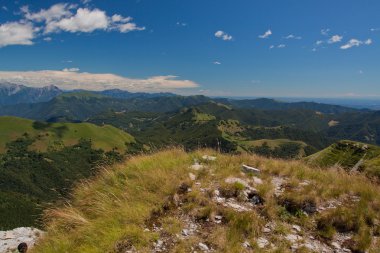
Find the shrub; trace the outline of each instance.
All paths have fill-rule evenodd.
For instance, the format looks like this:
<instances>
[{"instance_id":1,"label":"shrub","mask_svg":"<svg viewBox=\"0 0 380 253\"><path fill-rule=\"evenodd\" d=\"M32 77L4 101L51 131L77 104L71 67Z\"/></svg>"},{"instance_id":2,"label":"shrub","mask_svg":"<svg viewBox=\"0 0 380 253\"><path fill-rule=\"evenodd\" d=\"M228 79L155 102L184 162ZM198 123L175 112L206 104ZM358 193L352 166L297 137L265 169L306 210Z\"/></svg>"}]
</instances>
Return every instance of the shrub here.
<instances>
[{"instance_id":1,"label":"shrub","mask_svg":"<svg viewBox=\"0 0 380 253\"><path fill-rule=\"evenodd\" d=\"M222 196L226 198L236 198L240 196L245 187L244 185L238 182L236 182L232 184L223 183L220 187L219 190Z\"/></svg>"}]
</instances>

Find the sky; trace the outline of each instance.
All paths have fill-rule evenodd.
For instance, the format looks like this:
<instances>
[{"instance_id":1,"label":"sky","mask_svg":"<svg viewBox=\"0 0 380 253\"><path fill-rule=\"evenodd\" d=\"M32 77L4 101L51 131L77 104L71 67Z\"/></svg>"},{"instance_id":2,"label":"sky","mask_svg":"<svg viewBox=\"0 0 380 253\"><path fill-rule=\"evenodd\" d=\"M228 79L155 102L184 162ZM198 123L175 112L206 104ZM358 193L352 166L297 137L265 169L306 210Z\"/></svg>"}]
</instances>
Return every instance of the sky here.
<instances>
[{"instance_id":1,"label":"sky","mask_svg":"<svg viewBox=\"0 0 380 253\"><path fill-rule=\"evenodd\" d=\"M16 1L0 0L0 82L9 82L37 87L55 85L63 89L79 89L100 90L117 88L132 91L160 92L167 91L185 95L202 94L210 96L279 97L305 97L380 98L380 1L376 0L196 0L126 0L29 1L21 0Z\"/></svg>"}]
</instances>

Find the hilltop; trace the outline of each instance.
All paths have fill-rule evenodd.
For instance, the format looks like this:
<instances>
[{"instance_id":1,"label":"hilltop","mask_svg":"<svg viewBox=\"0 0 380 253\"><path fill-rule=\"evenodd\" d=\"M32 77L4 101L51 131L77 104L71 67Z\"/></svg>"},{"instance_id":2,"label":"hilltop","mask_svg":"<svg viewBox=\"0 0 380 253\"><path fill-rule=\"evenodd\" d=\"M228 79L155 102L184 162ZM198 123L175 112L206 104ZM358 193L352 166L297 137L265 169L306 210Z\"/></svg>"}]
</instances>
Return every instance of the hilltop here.
<instances>
[{"instance_id":1,"label":"hilltop","mask_svg":"<svg viewBox=\"0 0 380 253\"><path fill-rule=\"evenodd\" d=\"M45 215L47 235L32 252L52 253L67 252L99 253L108 252L307 252L374 252L380 247L380 212L379 186L360 175L351 175L344 171L335 169L327 170L311 168L302 162L268 159L251 155L222 155L209 150L186 153L180 150L169 150L146 156L137 156L104 171L95 178L76 187L69 204L47 210ZM259 169L261 173L255 173L249 169L242 170L242 164L248 164Z\"/></svg>"},{"instance_id":2,"label":"hilltop","mask_svg":"<svg viewBox=\"0 0 380 253\"><path fill-rule=\"evenodd\" d=\"M77 144L80 139L91 139L94 148L109 151L115 149L122 153L126 151L126 145L134 142L134 138L132 136L125 132L109 125L98 126L88 123L48 123L13 117L0 117L0 152L4 152L6 148L7 143L27 135L30 138L34 140L29 149L43 152L52 147L56 147L60 145L67 146Z\"/></svg>"}]
</instances>

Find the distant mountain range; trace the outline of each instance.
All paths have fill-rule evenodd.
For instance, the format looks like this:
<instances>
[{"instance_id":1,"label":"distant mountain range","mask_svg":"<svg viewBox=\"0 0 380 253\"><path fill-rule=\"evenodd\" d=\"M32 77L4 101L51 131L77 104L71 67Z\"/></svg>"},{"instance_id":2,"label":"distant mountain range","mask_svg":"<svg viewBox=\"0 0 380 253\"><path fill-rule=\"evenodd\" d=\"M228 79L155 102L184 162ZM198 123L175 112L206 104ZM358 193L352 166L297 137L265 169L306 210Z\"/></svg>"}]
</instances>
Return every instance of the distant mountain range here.
<instances>
[{"instance_id":1,"label":"distant mountain range","mask_svg":"<svg viewBox=\"0 0 380 253\"><path fill-rule=\"evenodd\" d=\"M12 105L26 103L33 103L46 102L64 93L74 93L83 92L83 90L64 91L53 85L40 88L27 87L27 86L9 83L0 83L0 105ZM122 99L139 98L143 98L166 97L175 96L175 94L169 93L146 93L140 92L134 93L122 90L116 89L110 89L112 90L96 91L91 91L91 93L102 95L109 97L117 98Z\"/></svg>"},{"instance_id":2,"label":"distant mountain range","mask_svg":"<svg viewBox=\"0 0 380 253\"><path fill-rule=\"evenodd\" d=\"M267 145L277 147L279 143L283 144L285 140L290 140L293 146L297 142L304 151L300 152L305 155L321 150L337 140L346 139L364 142L372 144L380 144L380 112L366 109L358 109L336 105L311 102L285 102L267 98L237 100L225 98L212 98L200 95L194 96L182 96L169 93L133 93L121 90L89 91L82 90L70 91L63 91L53 86L42 88L30 88L25 86L9 84L1 84L0 89L0 116L14 116L36 120L52 122L91 122L99 125L110 124L131 133L142 145L150 145L156 147L162 147L166 145L183 145L187 148L192 149L202 146L217 147L221 145L228 151L239 150L253 151L258 146L265 144L260 151L268 154Z\"/></svg>"},{"instance_id":3,"label":"distant mountain range","mask_svg":"<svg viewBox=\"0 0 380 253\"><path fill-rule=\"evenodd\" d=\"M0 105L12 105L24 103L33 103L44 102L48 101L64 92L55 86L49 86L41 88L33 88L22 85L18 85L9 83L0 83Z\"/></svg>"}]
</instances>

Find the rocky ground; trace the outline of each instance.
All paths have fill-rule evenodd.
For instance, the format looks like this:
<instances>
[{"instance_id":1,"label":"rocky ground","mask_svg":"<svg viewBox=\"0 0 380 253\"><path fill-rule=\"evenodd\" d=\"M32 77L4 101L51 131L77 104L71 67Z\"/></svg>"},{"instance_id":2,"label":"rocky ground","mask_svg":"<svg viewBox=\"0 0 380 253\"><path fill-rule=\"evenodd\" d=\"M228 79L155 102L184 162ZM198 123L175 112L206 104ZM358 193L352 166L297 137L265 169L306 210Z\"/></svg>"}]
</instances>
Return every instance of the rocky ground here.
<instances>
[{"instance_id":1,"label":"rocky ground","mask_svg":"<svg viewBox=\"0 0 380 253\"><path fill-rule=\"evenodd\" d=\"M200 171L205 171L213 176L213 171L196 159L190 168L189 177L192 183L183 183L179 188L177 193L169 200L163 211L153 215L151 220L147 224L145 231L156 231L160 236L152 246L152 252L171 252L175 249L177 244L187 240L192 245L190 250L194 253L199 252L220 252L220 247L210 237L213 231L217 231L219 227L226 226L226 218L222 215L228 210L240 213L253 212L260 213L265 201L260 195L256 188L266 183L260 177L260 170L255 168L251 171L247 170L247 166L243 166L239 177L226 177L223 183L241 187L241 192L237 194L229 192L222 188L220 181L210 181L206 183L196 175ZM287 245L290 252L309 252L342 253L354 252L349 248L353 237L353 233L336 233L331 240L327 240L317 235L316 231L303 227L299 224L283 223L278 224L271 220L262 226L260 235L255 241L247 240L241 243L246 252L281 252L277 245ZM323 203L306 205L302 209L302 215L310 219L312 224L316 222L314 218L314 214L322 214L328 210L335 209L347 202L359 202L360 198L356 196L346 196L342 199L332 199ZM194 192L200 193L202 197L216 205L220 213L213 212L202 214L187 211L189 201L194 201L190 195ZM274 197L281 203L281 197L287 190L289 178L273 175L270 181ZM180 222L182 229L169 234L162 222L169 216ZM298 187L301 192L302 187L307 187L313 182L306 180L299 182ZM203 159L209 162L215 161L216 157L204 155ZM132 247L125 252L136 252ZM378 241L379 237L374 237L374 242ZM210 204L206 201L203 205ZM261 217L264 221L266 217ZM283 232L279 232L280 228Z\"/></svg>"},{"instance_id":2,"label":"rocky ground","mask_svg":"<svg viewBox=\"0 0 380 253\"><path fill-rule=\"evenodd\" d=\"M44 232L38 229L34 228L25 227L21 227L8 231L0 231L0 253L17 252L17 246L21 243L27 243L28 247L28 248L32 248L35 244L37 240L43 236Z\"/></svg>"}]
</instances>

